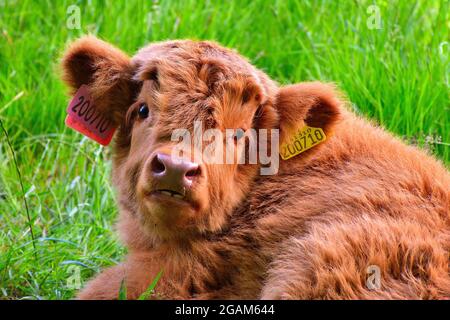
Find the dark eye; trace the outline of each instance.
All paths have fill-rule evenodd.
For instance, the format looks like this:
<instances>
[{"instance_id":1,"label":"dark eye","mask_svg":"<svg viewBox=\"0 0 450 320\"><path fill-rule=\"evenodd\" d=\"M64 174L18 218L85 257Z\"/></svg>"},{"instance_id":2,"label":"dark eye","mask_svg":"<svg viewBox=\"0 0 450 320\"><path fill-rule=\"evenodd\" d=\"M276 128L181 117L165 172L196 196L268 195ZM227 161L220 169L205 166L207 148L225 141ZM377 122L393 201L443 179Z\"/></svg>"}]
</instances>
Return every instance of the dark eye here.
<instances>
[{"instance_id":1,"label":"dark eye","mask_svg":"<svg viewBox=\"0 0 450 320\"><path fill-rule=\"evenodd\" d=\"M149 110L147 104L145 103L141 103L143 104L140 104L138 112L139 118L143 119L147 118L149 114Z\"/></svg>"},{"instance_id":2,"label":"dark eye","mask_svg":"<svg viewBox=\"0 0 450 320\"><path fill-rule=\"evenodd\" d=\"M236 142L245 136L245 130L241 128L240 128L236 130L234 137L234 141Z\"/></svg>"}]
</instances>

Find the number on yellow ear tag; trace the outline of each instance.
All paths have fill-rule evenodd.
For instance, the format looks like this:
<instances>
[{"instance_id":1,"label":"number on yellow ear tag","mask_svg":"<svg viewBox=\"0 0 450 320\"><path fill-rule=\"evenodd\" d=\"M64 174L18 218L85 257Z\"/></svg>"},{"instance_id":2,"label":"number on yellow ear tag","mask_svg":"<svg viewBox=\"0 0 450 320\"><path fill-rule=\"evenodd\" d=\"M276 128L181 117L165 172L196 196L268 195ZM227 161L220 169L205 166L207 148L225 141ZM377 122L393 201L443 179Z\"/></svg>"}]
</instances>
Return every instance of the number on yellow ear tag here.
<instances>
[{"instance_id":1,"label":"number on yellow ear tag","mask_svg":"<svg viewBox=\"0 0 450 320\"><path fill-rule=\"evenodd\" d=\"M310 127L305 125L294 135L288 143L281 144L280 149L280 155L283 160L287 160L315 146L326 140L326 136L322 129L318 128Z\"/></svg>"}]
</instances>

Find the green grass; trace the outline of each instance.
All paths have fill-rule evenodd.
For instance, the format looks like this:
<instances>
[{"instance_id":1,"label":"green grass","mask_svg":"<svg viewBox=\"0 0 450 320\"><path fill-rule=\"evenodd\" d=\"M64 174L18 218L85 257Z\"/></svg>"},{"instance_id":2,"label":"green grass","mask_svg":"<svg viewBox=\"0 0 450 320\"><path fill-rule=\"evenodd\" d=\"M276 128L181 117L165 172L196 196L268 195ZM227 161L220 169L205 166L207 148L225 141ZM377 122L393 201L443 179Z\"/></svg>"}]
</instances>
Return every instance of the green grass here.
<instances>
[{"instance_id":1,"label":"green grass","mask_svg":"<svg viewBox=\"0 0 450 320\"><path fill-rule=\"evenodd\" d=\"M119 244L112 227L117 213L110 181L110 152L64 127L65 110L68 99L57 75L58 59L67 43L83 34L92 33L115 44L131 54L148 42L177 38L213 39L238 50L280 83L290 83L315 79L336 82L353 104L356 111L373 119L407 141L427 148L447 165L450 161L449 62L449 2L444 0L402 1L274 1L208 1L202 4L193 0L153 4L149 1L0 1L0 118L9 134L22 178L31 221L28 221L20 185L12 155L3 132L0 132L0 299L67 299L73 297L78 271L83 283L102 268L115 264L126 252ZM81 8L81 30L70 30L66 27L67 7L75 3ZM367 9L374 2L380 7L383 29L369 29L366 24L368 16ZM35 239L33 247L29 224L31 223Z\"/></svg>"}]
</instances>

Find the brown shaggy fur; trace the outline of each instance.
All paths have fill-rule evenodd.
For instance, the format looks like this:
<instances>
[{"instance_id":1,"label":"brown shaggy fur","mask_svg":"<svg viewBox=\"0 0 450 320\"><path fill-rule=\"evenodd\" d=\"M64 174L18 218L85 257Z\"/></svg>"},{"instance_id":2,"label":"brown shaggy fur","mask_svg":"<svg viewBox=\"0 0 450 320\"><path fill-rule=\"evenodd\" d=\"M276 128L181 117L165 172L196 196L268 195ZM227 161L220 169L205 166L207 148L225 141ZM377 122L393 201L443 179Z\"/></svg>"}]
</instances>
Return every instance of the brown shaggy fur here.
<instances>
[{"instance_id":1,"label":"brown shaggy fur","mask_svg":"<svg viewBox=\"0 0 450 320\"><path fill-rule=\"evenodd\" d=\"M98 107L119 126L114 143L113 178L120 208L118 229L129 252L123 263L105 270L88 284L77 296L81 299L117 299L120 283L125 279L129 299L137 298L162 268L164 273L157 287L158 295L167 298L207 299L381 299L437 299L450 297L449 253L450 247L450 175L441 163L420 150L406 145L380 128L348 111L333 86L317 82L281 87L235 52L210 42L170 41L150 45L141 50L131 59L117 49L93 37L83 37L69 47L62 60L63 78L74 91L82 84L88 84ZM169 150L174 145L170 140L171 131L178 128L192 129L195 119L203 120L205 128L279 128L283 141L304 124L323 128L328 138L324 143L280 164L277 175L259 176L259 165L204 165L204 173L195 184L188 198L194 204L191 208L156 205L146 197L153 180L148 174L149 158L157 150ZM379 266L381 273L381 288L372 291L366 285L366 268L371 265ZM140 119L136 116L139 105L144 102L150 107L150 118Z\"/></svg>"}]
</instances>

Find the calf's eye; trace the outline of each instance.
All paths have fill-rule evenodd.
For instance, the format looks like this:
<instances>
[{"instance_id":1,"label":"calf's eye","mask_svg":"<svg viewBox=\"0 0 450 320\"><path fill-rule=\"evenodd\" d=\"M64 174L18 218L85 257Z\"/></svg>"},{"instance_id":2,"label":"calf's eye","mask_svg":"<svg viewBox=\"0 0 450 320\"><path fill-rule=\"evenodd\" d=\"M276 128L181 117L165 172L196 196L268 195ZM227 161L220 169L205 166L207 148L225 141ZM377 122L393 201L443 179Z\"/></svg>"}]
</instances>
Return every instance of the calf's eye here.
<instances>
[{"instance_id":1,"label":"calf's eye","mask_svg":"<svg viewBox=\"0 0 450 320\"><path fill-rule=\"evenodd\" d=\"M145 103L141 103L143 104L140 104L138 112L139 118L143 119L147 118L149 114L149 110L147 104Z\"/></svg>"},{"instance_id":2,"label":"calf's eye","mask_svg":"<svg viewBox=\"0 0 450 320\"><path fill-rule=\"evenodd\" d=\"M245 136L245 130L241 128L240 128L238 129L237 129L235 133L233 138L235 143L239 142L237 141L239 140Z\"/></svg>"}]
</instances>

